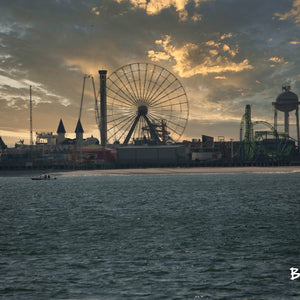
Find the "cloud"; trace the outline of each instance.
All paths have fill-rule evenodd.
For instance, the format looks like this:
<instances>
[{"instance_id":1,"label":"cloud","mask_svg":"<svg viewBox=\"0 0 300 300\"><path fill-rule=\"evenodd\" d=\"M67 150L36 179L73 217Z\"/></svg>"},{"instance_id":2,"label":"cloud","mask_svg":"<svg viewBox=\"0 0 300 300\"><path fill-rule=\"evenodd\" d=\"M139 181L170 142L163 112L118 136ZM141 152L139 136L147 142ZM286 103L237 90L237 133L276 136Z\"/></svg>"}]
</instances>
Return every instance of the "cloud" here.
<instances>
[{"instance_id":1,"label":"cloud","mask_svg":"<svg viewBox=\"0 0 300 300\"><path fill-rule=\"evenodd\" d=\"M289 11L285 13L281 14L282 13L275 13L275 17L282 21L285 20L289 19L293 19L296 24L300 24L300 0L294 0L293 3L293 8Z\"/></svg>"},{"instance_id":2,"label":"cloud","mask_svg":"<svg viewBox=\"0 0 300 300\"><path fill-rule=\"evenodd\" d=\"M66 130L73 133L77 121L82 90L83 74L88 73L94 76L97 90L99 85L98 70L103 68L108 70L108 76L116 69L127 64L137 62L153 62L175 73L183 84L188 96L190 108L190 121L187 127L197 136L196 132L225 135L220 119L226 118L228 124L233 120L227 130L235 130L243 113L245 103L253 104L253 112L259 115L258 119L269 119L273 115L271 104L279 93L283 82L290 81L293 91L300 93L299 57L297 53L300 33L297 11L299 6L297 1L277 0L215 0L205 1L183 0L179 1L171 0L159 1L151 0L43 0L41 5L41 0L0 0L0 129L12 132L16 129L27 132L29 125L28 101L29 97L29 85L33 85L34 121L35 130L55 131L60 118L63 118ZM91 86L89 81L86 87L82 124L86 134L97 131L94 116L94 100ZM209 133L209 122L215 131Z\"/></svg>"},{"instance_id":3,"label":"cloud","mask_svg":"<svg viewBox=\"0 0 300 300\"><path fill-rule=\"evenodd\" d=\"M238 63L231 59L238 53L238 48L235 44L232 48L228 45L222 42L224 39L224 35L220 39L221 41L215 41L211 40L199 44L187 43L181 46L175 46L172 42L171 36L167 35L162 38L162 39L155 42L163 51L148 50L148 56L152 61L169 60L173 60L176 64L172 67L179 75L181 77L191 77L199 74L204 75L215 73L219 74L227 72L241 72L245 70L249 70L254 68L250 63L248 59L244 59ZM227 37L231 37L231 35L227 33Z\"/></svg>"},{"instance_id":4,"label":"cloud","mask_svg":"<svg viewBox=\"0 0 300 300\"><path fill-rule=\"evenodd\" d=\"M223 34L220 38L222 40L229 38L233 37L232 36L232 33L227 33Z\"/></svg>"},{"instance_id":5,"label":"cloud","mask_svg":"<svg viewBox=\"0 0 300 300\"><path fill-rule=\"evenodd\" d=\"M27 108L27 105L24 106L22 103L26 103L29 98L29 90L31 85L34 90L34 94L35 93L33 101L37 104L40 103L48 103L57 102L64 106L70 105L69 99L64 98L54 93L49 91L43 84L26 79L15 79L6 75L1 74L0 70L0 97L6 100L8 106L13 107L17 109L21 109L23 107Z\"/></svg>"},{"instance_id":6,"label":"cloud","mask_svg":"<svg viewBox=\"0 0 300 300\"><path fill-rule=\"evenodd\" d=\"M175 7L176 11L180 11L184 10L186 5L189 1L187 0L136 0L130 0L130 1L135 8L142 8L146 10L148 14L157 14L162 11L161 10L169 8L172 6ZM206 0L196 0L195 3L197 4L201 2L208 1ZM121 2L125 0L123 0L115 0L120 3Z\"/></svg>"},{"instance_id":7,"label":"cloud","mask_svg":"<svg viewBox=\"0 0 300 300\"><path fill-rule=\"evenodd\" d=\"M284 60L283 58L276 57L272 57L268 59L270 60L269 61L277 63L281 63L285 61Z\"/></svg>"},{"instance_id":8,"label":"cloud","mask_svg":"<svg viewBox=\"0 0 300 300\"><path fill-rule=\"evenodd\" d=\"M178 13L179 19L182 22L187 21L189 18L189 14L187 10L186 11L186 7L190 2L190 0L129 0L131 4L132 4L134 8L143 9L145 10L148 15L155 15L161 13L162 11L172 7L174 7L177 13ZM196 12L191 15L191 20L195 21L193 22L201 21L202 17L202 15ZM201 2L206 2L211 1L213 0L194 0L194 5L199 6ZM114 0L120 3L125 1L123 0Z\"/></svg>"},{"instance_id":9,"label":"cloud","mask_svg":"<svg viewBox=\"0 0 300 300\"><path fill-rule=\"evenodd\" d=\"M94 7L91 9L91 13L98 16L99 14L100 16L100 12L98 7Z\"/></svg>"},{"instance_id":10,"label":"cloud","mask_svg":"<svg viewBox=\"0 0 300 300\"><path fill-rule=\"evenodd\" d=\"M170 55L165 52L156 51L152 50L149 50L148 53L148 55L152 61L157 62L161 61L162 60L168 60L172 57Z\"/></svg>"}]
</instances>

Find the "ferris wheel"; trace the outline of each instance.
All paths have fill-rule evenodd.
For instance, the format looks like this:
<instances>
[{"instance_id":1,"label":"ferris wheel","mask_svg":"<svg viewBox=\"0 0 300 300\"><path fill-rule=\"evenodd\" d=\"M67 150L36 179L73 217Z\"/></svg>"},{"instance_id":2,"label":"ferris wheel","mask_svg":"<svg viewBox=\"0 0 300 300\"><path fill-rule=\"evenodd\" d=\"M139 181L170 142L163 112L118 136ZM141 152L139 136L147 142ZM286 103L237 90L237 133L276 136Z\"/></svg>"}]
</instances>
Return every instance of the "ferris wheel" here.
<instances>
[{"instance_id":1,"label":"ferris wheel","mask_svg":"<svg viewBox=\"0 0 300 300\"><path fill-rule=\"evenodd\" d=\"M150 141L157 144L178 141L185 129L188 118L188 100L184 88L177 78L171 73L162 67L151 63L133 63L122 67L113 72L107 79L107 130L108 140L111 144L115 142L124 144Z\"/></svg>"}]
</instances>

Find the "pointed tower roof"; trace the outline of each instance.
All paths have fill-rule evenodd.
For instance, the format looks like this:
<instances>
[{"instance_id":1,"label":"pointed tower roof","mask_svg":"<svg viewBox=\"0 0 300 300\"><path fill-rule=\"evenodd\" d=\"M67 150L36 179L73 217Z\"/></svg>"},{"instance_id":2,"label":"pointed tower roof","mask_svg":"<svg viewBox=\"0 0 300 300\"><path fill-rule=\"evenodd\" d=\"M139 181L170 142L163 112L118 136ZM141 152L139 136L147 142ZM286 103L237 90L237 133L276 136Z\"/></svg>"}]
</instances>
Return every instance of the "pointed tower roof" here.
<instances>
[{"instance_id":1,"label":"pointed tower roof","mask_svg":"<svg viewBox=\"0 0 300 300\"><path fill-rule=\"evenodd\" d=\"M80 119L78 119L77 126L76 125L75 133L83 133L84 131L82 127L82 125Z\"/></svg>"},{"instance_id":2,"label":"pointed tower roof","mask_svg":"<svg viewBox=\"0 0 300 300\"><path fill-rule=\"evenodd\" d=\"M3 140L2 139L1 135L0 137L0 148L2 149L6 149L7 147Z\"/></svg>"},{"instance_id":3,"label":"pointed tower roof","mask_svg":"<svg viewBox=\"0 0 300 300\"><path fill-rule=\"evenodd\" d=\"M57 133L66 133L62 120L61 118L59 124L57 131Z\"/></svg>"}]
</instances>

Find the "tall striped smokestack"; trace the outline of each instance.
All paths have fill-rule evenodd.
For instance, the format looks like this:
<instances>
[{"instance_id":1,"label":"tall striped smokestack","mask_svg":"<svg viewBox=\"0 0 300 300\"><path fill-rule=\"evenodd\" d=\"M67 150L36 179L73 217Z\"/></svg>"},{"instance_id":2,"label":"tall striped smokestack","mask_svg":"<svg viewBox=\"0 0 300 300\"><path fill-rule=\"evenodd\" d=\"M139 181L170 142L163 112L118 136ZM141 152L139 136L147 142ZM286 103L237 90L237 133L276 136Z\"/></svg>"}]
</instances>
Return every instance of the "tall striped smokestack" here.
<instances>
[{"instance_id":1,"label":"tall striped smokestack","mask_svg":"<svg viewBox=\"0 0 300 300\"><path fill-rule=\"evenodd\" d=\"M101 144L102 146L106 146L107 140L107 109L106 90L106 77L107 71L105 70L99 70L100 80L100 128L101 140Z\"/></svg>"}]
</instances>

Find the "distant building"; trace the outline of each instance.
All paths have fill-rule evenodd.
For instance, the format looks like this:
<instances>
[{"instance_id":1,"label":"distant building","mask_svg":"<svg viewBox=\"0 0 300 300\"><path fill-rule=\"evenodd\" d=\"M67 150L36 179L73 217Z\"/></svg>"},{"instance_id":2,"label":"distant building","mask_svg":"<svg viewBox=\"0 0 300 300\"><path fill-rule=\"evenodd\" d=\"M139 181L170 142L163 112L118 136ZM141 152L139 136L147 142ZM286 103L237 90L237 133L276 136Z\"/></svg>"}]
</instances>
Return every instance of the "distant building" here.
<instances>
[{"instance_id":1,"label":"distant building","mask_svg":"<svg viewBox=\"0 0 300 300\"><path fill-rule=\"evenodd\" d=\"M60 151L73 148L80 148L91 145L99 145L99 140L92 136L85 139L84 140L83 135L84 131L80 119L78 121L75 129L76 139L66 138L66 131L62 119L60 119L56 135L51 132L36 132L36 146L42 146L44 150L50 149L51 150L55 149Z\"/></svg>"},{"instance_id":2,"label":"distant building","mask_svg":"<svg viewBox=\"0 0 300 300\"><path fill-rule=\"evenodd\" d=\"M56 145L56 143L57 135L54 135L53 132L36 132L36 145L44 144L51 145Z\"/></svg>"}]
</instances>

